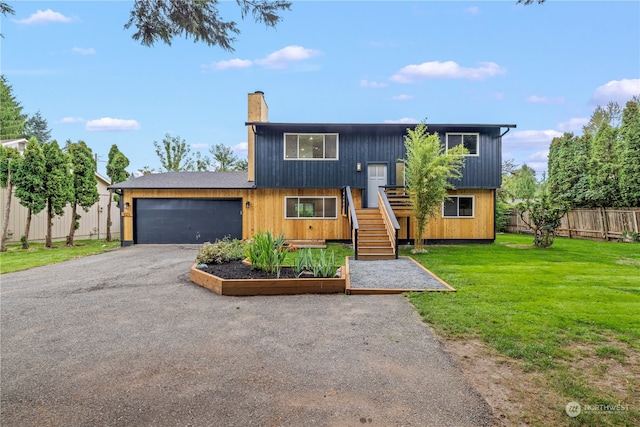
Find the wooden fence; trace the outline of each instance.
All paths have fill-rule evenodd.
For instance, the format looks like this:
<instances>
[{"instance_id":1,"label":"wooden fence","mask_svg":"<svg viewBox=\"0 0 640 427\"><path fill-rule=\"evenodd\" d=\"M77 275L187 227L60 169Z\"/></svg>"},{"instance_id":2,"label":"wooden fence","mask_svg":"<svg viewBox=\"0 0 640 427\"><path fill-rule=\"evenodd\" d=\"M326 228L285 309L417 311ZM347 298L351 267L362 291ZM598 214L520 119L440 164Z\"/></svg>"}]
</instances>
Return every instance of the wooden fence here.
<instances>
[{"instance_id":1,"label":"wooden fence","mask_svg":"<svg viewBox=\"0 0 640 427\"><path fill-rule=\"evenodd\" d=\"M569 211L562 219L561 225L556 235L564 237L606 240L621 240L624 232L631 233L640 233L640 208L581 208ZM511 214L505 231L511 233L531 233L531 229L523 222L518 213L515 209ZM525 212L526 219L529 212Z\"/></svg>"}]
</instances>

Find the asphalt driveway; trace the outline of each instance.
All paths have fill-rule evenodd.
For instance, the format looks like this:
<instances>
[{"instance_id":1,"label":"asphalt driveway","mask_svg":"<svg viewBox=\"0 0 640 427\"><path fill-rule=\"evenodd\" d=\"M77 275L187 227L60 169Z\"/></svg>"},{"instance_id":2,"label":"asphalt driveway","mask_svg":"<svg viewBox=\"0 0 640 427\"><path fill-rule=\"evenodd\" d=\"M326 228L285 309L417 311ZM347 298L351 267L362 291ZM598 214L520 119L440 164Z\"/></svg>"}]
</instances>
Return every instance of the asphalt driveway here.
<instances>
[{"instance_id":1,"label":"asphalt driveway","mask_svg":"<svg viewBox=\"0 0 640 427\"><path fill-rule=\"evenodd\" d=\"M461 372L403 295L373 296L317 295L262 297L224 297L190 283L187 274L197 252L197 246L132 246L96 256L0 276L1 353L0 426L13 426L393 426L492 426L491 408L464 379Z\"/></svg>"}]
</instances>

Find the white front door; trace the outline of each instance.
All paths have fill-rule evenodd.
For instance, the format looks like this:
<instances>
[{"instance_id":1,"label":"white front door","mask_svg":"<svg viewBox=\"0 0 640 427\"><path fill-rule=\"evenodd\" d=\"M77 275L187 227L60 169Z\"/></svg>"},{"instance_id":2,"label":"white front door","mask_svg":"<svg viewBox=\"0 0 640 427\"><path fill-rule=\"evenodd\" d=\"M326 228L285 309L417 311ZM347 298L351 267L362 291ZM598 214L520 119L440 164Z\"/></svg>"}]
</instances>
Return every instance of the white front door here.
<instances>
[{"instance_id":1,"label":"white front door","mask_svg":"<svg viewBox=\"0 0 640 427\"><path fill-rule=\"evenodd\" d=\"M378 187L387 185L387 164L370 164L368 167L367 199L367 208L373 208L378 207Z\"/></svg>"}]
</instances>

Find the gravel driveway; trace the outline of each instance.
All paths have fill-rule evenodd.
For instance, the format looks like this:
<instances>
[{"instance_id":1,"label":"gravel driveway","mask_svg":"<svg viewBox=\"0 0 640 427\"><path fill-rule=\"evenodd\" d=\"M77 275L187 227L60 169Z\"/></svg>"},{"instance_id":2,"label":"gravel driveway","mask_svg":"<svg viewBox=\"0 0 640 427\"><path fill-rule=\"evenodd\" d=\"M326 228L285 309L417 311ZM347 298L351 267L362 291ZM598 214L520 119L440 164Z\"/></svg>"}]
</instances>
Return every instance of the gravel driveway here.
<instances>
[{"instance_id":1,"label":"gravel driveway","mask_svg":"<svg viewBox=\"0 0 640 427\"><path fill-rule=\"evenodd\" d=\"M197 252L197 246L148 246L123 248L104 254L0 276L1 352L0 426L13 426L399 426L491 426L492 412L480 395L471 388L429 328L421 320L405 297L397 295L377 296L317 295L254 297L224 297L190 283L187 275Z\"/></svg>"}]
</instances>

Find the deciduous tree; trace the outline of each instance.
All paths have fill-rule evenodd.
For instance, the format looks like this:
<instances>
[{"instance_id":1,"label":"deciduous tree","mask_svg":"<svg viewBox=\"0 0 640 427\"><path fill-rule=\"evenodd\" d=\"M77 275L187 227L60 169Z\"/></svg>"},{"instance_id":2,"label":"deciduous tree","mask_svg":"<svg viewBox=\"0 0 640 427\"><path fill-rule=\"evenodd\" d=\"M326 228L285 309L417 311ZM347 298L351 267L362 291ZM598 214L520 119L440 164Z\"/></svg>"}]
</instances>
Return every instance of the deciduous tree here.
<instances>
[{"instance_id":1,"label":"deciduous tree","mask_svg":"<svg viewBox=\"0 0 640 427\"><path fill-rule=\"evenodd\" d=\"M234 155L231 148L222 144L218 144L210 148L210 151L213 157L214 171L218 172L231 171L236 171L238 166L238 157Z\"/></svg>"},{"instance_id":2,"label":"deciduous tree","mask_svg":"<svg viewBox=\"0 0 640 427\"><path fill-rule=\"evenodd\" d=\"M11 206L14 184L12 175L20 166L22 160L20 154L17 150L10 148L6 148L0 145L0 187L6 189L6 200L3 218L2 234L0 237L0 252L5 252Z\"/></svg>"},{"instance_id":3,"label":"deciduous tree","mask_svg":"<svg viewBox=\"0 0 640 427\"><path fill-rule=\"evenodd\" d=\"M554 241L557 228L561 225L561 218L565 215L569 208L568 204L555 202L551 200L551 198L547 193L543 193L538 197L521 202L517 206L522 221L533 231L534 237L534 246L544 248L551 246Z\"/></svg>"},{"instance_id":4,"label":"deciduous tree","mask_svg":"<svg viewBox=\"0 0 640 427\"><path fill-rule=\"evenodd\" d=\"M68 157L60 148L56 140L43 146L43 152L45 160L45 178L43 184L43 193L47 202L47 232L45 241L45 245L48 249L53 247L52 236L52 221L55 216L62 216L64 213L64 208L73 196L73 181L70 171L70 166Z\"/></svg>"},{"instance_id":5,"label":"deciduous tree","mask_svg":"<svg viewBox=\"0 0 640 427\"><path fill-rule=\"evenodd\" d=\"M75 230L79 228L79 221L81 217L77 211L78 207L82 208L84 212L88 212L89 208L99 201L99 194L97 189L96 164L92 151L83 140L76 143L70 143L68 146L68 154L72 171L72 192L69 200L72 208L71 224L68 236L66 242L67 246L73 246L74 240Z\"/></svg>"},{"instance_id":6,"label":"deciduous tree","mask_svg":"<svg viewBox=\"0 0 640 427\"><path fill-rule=\"evenodd\" d=\"M130 176L126 169L129 165L129 160L118 148L116 144L113 144L109 152L107 161L106 172L110 180L111 184L119 183L125 181ZM111 228L111 209L113 198L113 190L109 189L109 199L107 207L107 228L106 239L109 243L112 241Z\"/></svg>"},{"instance_id":7,"label":"deciduous tree","mask_svg":"<svg viewBox=\"0 0 640 427\"><path fill-rule=\"evenodd\" d=\"M167 133L161 144L160 142L154 141L154 145L156 153L160 161L162 168L166 171L194 171L194 162L191 154L191 150L186 141L177 136L172 136Z\"/></svg>"},{"instance_id":8,"label":"deciduous tree","mask_svg":"<svg viewBox=\"0 0 640 427\"><path fill-rule=\"evenodd\" d=\"M29 237L32 215L40 213L46 207L46 199L44 195L45 161L42 148L38 141L35 137L31 137L28 142L24 151L21 166L15 173L15 195L19 199L19 203L27 209L27 215L24 232L21 239L22 245L22 249L29 249L29 245L28 241Z\"/></svg>"},{"instance_id":9,"label":"deciduous tree","mask_svg":"<svg viewBox=\"0 0 640 427\"><path fill-rule=\"evenodd\" d=\"M420 123L413 129L408 129L404 139L406 151L405 168L405 179L412 206L414 216L416 220L416 228L415 251L423 251L423 236L428 221L436 215L444 200L448 199L447 190L455 188L450 180L460 179L466 150L461 144L446 152L440 141L438 134L429 134L426 124Z\"/></svg>"}]
</instances>

